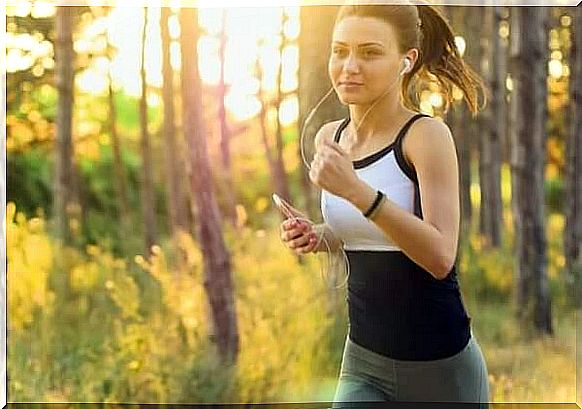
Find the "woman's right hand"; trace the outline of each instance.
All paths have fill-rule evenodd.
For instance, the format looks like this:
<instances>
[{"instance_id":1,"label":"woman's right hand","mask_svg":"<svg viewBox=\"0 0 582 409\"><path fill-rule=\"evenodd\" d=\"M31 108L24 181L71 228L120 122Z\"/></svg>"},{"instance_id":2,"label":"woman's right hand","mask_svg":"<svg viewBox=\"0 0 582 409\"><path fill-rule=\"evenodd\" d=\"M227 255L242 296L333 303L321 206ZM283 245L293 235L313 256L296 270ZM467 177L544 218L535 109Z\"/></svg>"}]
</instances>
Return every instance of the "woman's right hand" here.
<instances>
[{"instance_id":1,"label":"woman's right hand","mask_svg":"<svg viewBox=\"0 0 582 409\"><path fill-rule=\"evenodd\" d=\"M301 219L287 219L281 223L281 239L286 246L297 254L305 254L313 251L318 246L318 239L316 231L313 224Z\"/></svg>"},{"instance_id":2,"label":"woman's right hand","mask_svg":"<svg viewBox=\"0 0 582 409\"><path fill-rule=\"evenodd\" d=\"M318 245L318 238L314 223L309 220L307 216L284 200L279 197L279 209L288 217L280 224L280 236L281 240L286 246L297 254L305 254L313 251Z\"/></svg>"}]
</instances>

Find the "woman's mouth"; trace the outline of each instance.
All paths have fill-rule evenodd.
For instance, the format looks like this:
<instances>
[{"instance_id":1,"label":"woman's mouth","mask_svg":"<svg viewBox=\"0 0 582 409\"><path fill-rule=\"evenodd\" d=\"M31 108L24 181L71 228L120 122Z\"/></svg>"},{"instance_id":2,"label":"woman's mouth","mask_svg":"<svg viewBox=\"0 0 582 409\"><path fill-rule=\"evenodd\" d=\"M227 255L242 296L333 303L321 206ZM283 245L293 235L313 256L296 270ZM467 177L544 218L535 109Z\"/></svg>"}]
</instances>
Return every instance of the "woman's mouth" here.
<instances>
[{"instance_id":1,"label":"woman's mouth","mask_svg":"<svg viewBox=\"0 0 582 409\"><path fill-rule=\"evenodd\" d=\"M362 83L350 82L342 82L338 85L344 89L349 91L352 90L358 89L364 85Z\"/></svg>"}]
</instances>

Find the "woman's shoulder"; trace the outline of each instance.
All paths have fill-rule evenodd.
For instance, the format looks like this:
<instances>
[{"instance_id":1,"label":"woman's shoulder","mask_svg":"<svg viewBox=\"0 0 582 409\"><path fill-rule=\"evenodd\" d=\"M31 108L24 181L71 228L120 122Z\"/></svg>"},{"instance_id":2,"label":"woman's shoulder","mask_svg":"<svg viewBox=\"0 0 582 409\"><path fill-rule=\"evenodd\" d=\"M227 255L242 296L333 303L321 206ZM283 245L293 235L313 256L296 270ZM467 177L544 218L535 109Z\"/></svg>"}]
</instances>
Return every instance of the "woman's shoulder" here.
<instances>
[{"instance_id":1,"label":"woman's shoulder","mask_svg":"<svg viewBox=\"0 0 582 409\"><path fill-rule=\"evenodd\" d=\"M407 136L402 143L402 150L406 160L410 163L414 162L415 153L427 149L432 149L444 147L454 148L455 142L449 127L441 118L426 116L417 119L407 132Z\"/></svg>"},{"instance_id":2,"label":"woman's shoulder","mask_svg":"<svg viewBox=\"0 0 582 409\"><path fill-rule=\"evenodd\" d=\"M315 146L318 147L323 140L333 141L336 132L340 125L345 119L336 120L324 123L319 129L315 137Z\"/></svg>"}]
</instances>

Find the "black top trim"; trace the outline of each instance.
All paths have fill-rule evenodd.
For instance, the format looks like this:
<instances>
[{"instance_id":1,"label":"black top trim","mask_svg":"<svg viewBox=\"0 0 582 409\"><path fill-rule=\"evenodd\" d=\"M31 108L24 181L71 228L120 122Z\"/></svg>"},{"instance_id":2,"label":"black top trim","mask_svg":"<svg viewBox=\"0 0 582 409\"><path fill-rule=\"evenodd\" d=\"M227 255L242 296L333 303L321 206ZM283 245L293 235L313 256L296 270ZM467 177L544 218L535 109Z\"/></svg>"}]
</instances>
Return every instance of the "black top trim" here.
<instances>
[{"instance_id":1,"label":"black top trim","mask_svg":"<svg viewBox=\"0 0 582 409\"><path fill-rule=\"evenodd\" d=\"M398 135L395 142L396 142L394 150L396 160L398 164L401 169L409 178L415 185L418 185L418 179L417 181L416 171L410 165L406 160L404 156L402 146L403 140L413 122L422 117L430 117L429 115L423 114L416 114L411 120L407 122Z\"/></svg>"},{"instance_id":2,"label":"black top trim","mask_svg":"<svg viewBox=\"0 0 582 409\"><path fill-rule=\"evenodd\" d=\"M398 154L397 152L402 150L398 148L399 142L412 124L416 120L421 117L429 115L419 113L410 118L403 126L398 133L394 141L380 150L360 159L352 161L354 169L359 169L363 168L377 161L387 154L394 148L398 163L407 176L416 183L416 178L413 171L402 158L402 164L398 160ZM334 142L338 143L341 137L341 134L350 122L351 118L347 117L342 122L335 133Z\"/></svg>"}]
</instances>

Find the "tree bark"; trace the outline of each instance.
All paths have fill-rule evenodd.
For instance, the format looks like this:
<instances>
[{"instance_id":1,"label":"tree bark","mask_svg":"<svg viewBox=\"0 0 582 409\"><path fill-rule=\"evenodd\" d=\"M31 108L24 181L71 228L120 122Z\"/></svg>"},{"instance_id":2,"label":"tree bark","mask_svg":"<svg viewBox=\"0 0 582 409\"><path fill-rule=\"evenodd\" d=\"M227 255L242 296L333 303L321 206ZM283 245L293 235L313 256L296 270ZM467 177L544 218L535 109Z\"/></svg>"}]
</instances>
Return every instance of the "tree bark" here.
<instances>
[{"instance_id":1,"label":"tree bark","mask_svg":"<svg viewBox=\"0 0 582 409\"><path fill-rule=\"evenodd\" d=\"M486 183L487 179L484 168L485 164L489 159L486 145L487 131L488 130L487 111L474 118L472 117L468 109L464 116L467 121L464 127L464 132L470 136L464 143L468 144L462 149L468 153L470 172L472 173L472 165L476 159L477 169L477 177L480 193L480 199L477 216L478 220L477 229L479 234L485 236L485 227L488 223L489 217L487 210L488 203L486 203L487 191ZM475 68L478 73L487 81L487 76L483 71L483 63L487 32L483 23L485 16L485 7L470 7L462 12L466 23L466 32L465 39L466 46L464 58L470 66ZM474 179L472 174L471 181Z\"/></svg>"},{"instance_id":2,"label":"tree bark","mask_svg":"<svg viewBox=\"0 0 582 409\"><path fill-rule=\"evenodd\" d=\"M283 51L286 45L286 40L283 28L286 18L283 7L281 9L281 21L280 34L281 40L279 50L280 62L278 66L277 77L276 81L277 87L277 94L274 103L274 108L276 113L275 118L275 153L274 157L275 161L275 171L274 178L276 191L285 201L294 202L291 198L288 184L288 180L284 162L283 154L284 146L282 132L282 125L279 117L280 115L280 109L283 97L281 88L282 84L283 56Z\"/></svg>"},{"instance_id":3,"label":"tree bark","mask_svg":"<svg viewBox=\"0 0 582 409\"><path fill-rule=\"evenodd\" d=\"M513 214L515 223L516 245L516 309L517 317L526 333L531 328L541 333L552 334L551 306L546 269L547 263L544 218L544 168L546 132L545 127L547 115L546 103L547 89L546 85L547 73L547 9L543 7L517 7L512 10L512 71L515 77L512 99L514 119L512 154L511 158L513 191Z\"/></svg>"},{"instance_id":4,"label":"tree bark","mask_svg":"<svg viewBox=\"0 0 582 409\"><path fill-rule=\"evenodd\" d=\"M571 113L570 132L566 141L566 207L564 246L566 273L566 280L568 288L568 293L576 307L581 306L582 262L582 177L582 126L582 81L582 30L580 26L582 22L582 6L578 5L575 9L572 27L573 35L570 66L572 67L570 91Z\"/></svg>"},{"instance_id":5,"label":"tree bark","mask_svg":"<svg viewBox=\"0 0 582 409\"><path fill-rule=\"evenodd\" d=\"M472 219L473 215L471 197L471 141L472 135L468 129L468 124L472 122L467 108L463 101L452 105L450 113L452 132L455 139L458 152L460 184L461 220L461 230L463 237L467 238L470 233ZM467 38L466 15L467 11L467 7L455 7L450 9L451 19L455 27L459 27L459 31Z\"/></svg>"},{"instance_id":6,"label":"tree bark","mask_svg":"<svg viewBox=\"0 0 582 409\"><path fill-rule=\"evenodd\" d=\"M174 94L174 71L171 65L170 53L171 41L168 24L171 13L170 7L161 7L160 27L162 51L163 99L164 114L163 124L164 144L166 168L166 181L167 187L166 196L170 227L175 249L180 253L180 248L178 236L180 232L188 232L188 199L183 189L185 176L184 171L184 159L181 154L182 150L178 143L175 123ZM179 254L180 262L186 262L185 254Z\"/></svg>"},{"instance_id":7,"label":"tree bark","mask_svg":"<svg viewBox=\"0 0 582 409\"><path fill-rule=\"evenodd\" d=\"M263 92L263 88L262 86L264 74L261 67L258 58L255 64L256 73L259 80L259 88L257 96L261 104L261 109L259 113L259 122L263 144L265 148L265 154L269 168L269 172L271 179L271 183L273 190L277 191L277 180L275 176L277 171L270 141L269 140L269 133L267 123L267 118L268 102Z\"/></svg>"},{"instance_id":8,"label":"tree bark","mask_svg":"<svg viewBox=\"0 0 582 409\"><path fill-rule=\"evenodd\" d=\"M502 155L500 137L503 131L504 91L503 79L498 76L503 75L499 71L500 61L502 57L500 48L499 23L497 16L497 7L486 7L484 11L485 26L487 29L481 41L481 69L484 77L490 86L492 95L491 103L483 113L482 132L479 142L480 153L479 166L481 193L480 219L481 223L480 228L481 233L492 247L498 247L501 243L502 215L501 188L501 159Z\"/></svg>"},{"instance_id":9,"label":"tree bark","mask_svg":"<svg viewBox=\"0 0 582 409\"><path fill-rule=\"evenodd\" d=\"M152 158L150 138L148 129L147 104L147 87L145 65L145 58L146 36L148 20L148 14L147 7L144 7L144 21L141 42L142 46L141 53L141 62L140 73L142 93L139 103L139 112L141 135L142 171L141 176L141 195L145 245L145 256L151 256L151 247L155 244L156 236L155 198L154 191L152 165Z\"/></svg>"},{"instance_id":10,"label":"tree bark","mask_svg":"<svg viewBox=\"0 0 582 409\"><path fill-rule=\"evenodd\" d=\"M225 200L225 206L227 218L233 227L237 228L236 199L234 186L233 184L230 148L231 133L228 125L226 113L225 101L227 90L224 77L225 63L225 54L227 41L226 26L226 17L227 9L222 9L222 29L220 33L220 47L219 51L220 63L220 78L217 90L220 130L220 149L223 168L222 173L223 192Z\"/></svg>"},{"instance_id":11,"label":"tree bark","mask_svg":"<svg viewBox=\"0 0 582 409\"><path fill-rule=\"evenodd\" d=\"M75 204L74 192L73 159L74 154L72 136L72 110L74 99L74 54L72 38L72 16L74 11L73 7L59 6L56 11L56 18L55 77L58 94L56 121L56 145L55 166L54 199L55 232L58 239L65 245L72 245L72 237L69 222Z\"/></svg>"},{"instance_id":12,"label":"tree bark","mask_svg":"<svg viewBox=\"0 0 582 409\"><path fill-rule=\"evenodd\" d=\"M202 115L201 88L198 66L197 46L199 34L197 9L182 7L180 13L182 68L182 86L184 131L188 145L189 159L191 163L191 186L196 198L195 205L197 209L198 221L196 226L198 238L204 259L204 286L208 297L212 327L211 332L215 334L215 338L210 340L217 343L219 355L223 362L230 364L235 363L239 349L239 339L232 281L230 257L222 237L219 211L215 196L212 190L212 178L207 149L206 134Z\"/></svg>"},{"instance_id":13,"label":"tree bark","mask_svg":"<svg viewBox=\"0 0 582 409\"><path fill-rule=\"evenodd\" d=\"M129 208L129 203L127 191L125 168L122 157L122 151L121 142L118 133L116 124L117 120L117 111L115 105L113 85L112 82L111 70L108 70L108 98L109 116L108 120L113 152L113 166L114 182L118 214L122 233L122 237L126 237L130 234L131 218L131 212ZM126 245L125 241L122 239L121 242ZM111 55L108 56L111 62ZM124 250L128 250L126 247Z\"/></svg>"}]
</instances>

